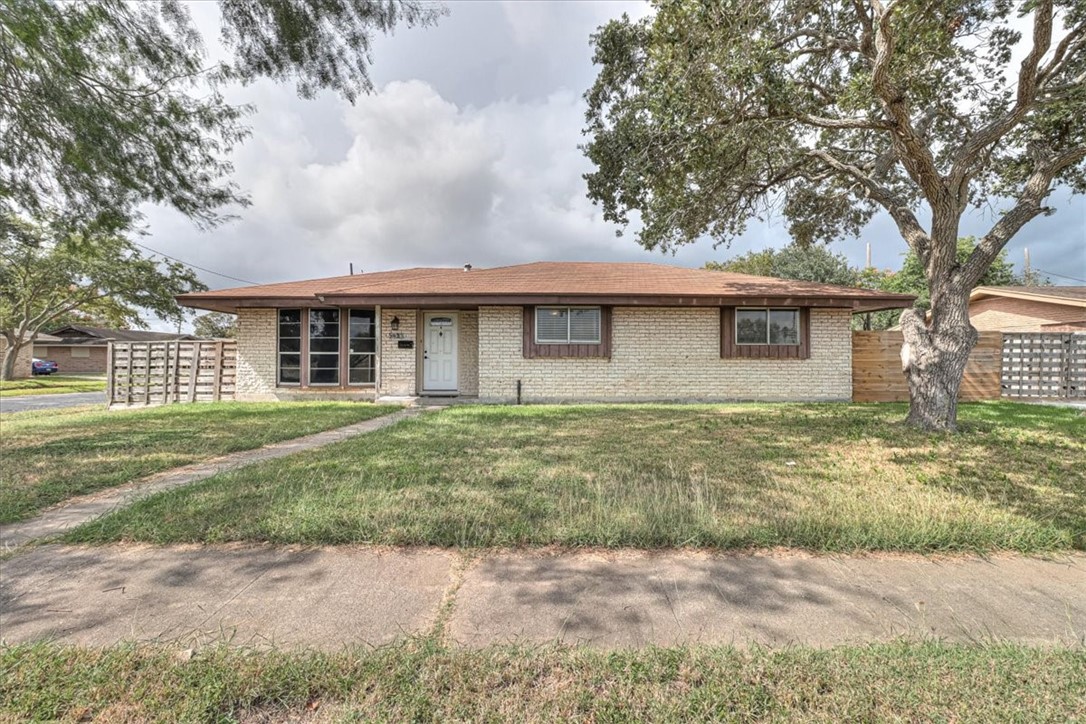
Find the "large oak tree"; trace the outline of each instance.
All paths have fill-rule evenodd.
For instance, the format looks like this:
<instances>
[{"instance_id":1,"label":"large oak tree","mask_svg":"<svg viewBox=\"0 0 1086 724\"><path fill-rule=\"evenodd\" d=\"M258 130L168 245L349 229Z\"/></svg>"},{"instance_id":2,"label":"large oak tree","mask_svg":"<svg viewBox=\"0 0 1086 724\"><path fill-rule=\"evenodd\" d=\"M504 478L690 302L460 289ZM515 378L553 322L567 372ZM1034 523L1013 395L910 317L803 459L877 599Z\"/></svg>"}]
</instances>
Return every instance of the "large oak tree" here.
<instances>
[{"instance_id":1,"label":"large oak tree","mask_svg":"<svg viewBox=\"0 0 1086 724\"><path fill-rule=\"evenodd\" d=\"M1055 184L1086 192L1086 2L947 0L657 0L653 15L637 22L624 17L603 26L593 38L599 75L588 95L586 154L598 168L587 176L590 197L602 205L606 218L626 225L637 212L639 241L647 248L667 250L707 235L723 243L743 231L748 220L780 209L796 242L807 244L857 235L876 212L888 214L924 269L932 313L908 309L901 317L906 342L903 356L910 392L909 423L928 429L955 429L959 387L967 358L978 337L968 319L968 295L1013 236L1033 218L1052 211L1046 201ZM999 211L962 263L956 254L962 215L981 206Z\"/></svg>"}]
</instances>

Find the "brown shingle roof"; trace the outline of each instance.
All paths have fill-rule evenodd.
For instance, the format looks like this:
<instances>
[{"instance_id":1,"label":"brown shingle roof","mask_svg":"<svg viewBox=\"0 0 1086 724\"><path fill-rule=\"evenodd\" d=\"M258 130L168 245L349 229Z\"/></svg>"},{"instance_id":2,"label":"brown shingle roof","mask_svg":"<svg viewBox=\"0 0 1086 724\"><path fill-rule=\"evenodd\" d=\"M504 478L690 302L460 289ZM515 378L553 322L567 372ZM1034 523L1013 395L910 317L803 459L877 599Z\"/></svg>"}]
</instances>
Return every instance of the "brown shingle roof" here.
<instances>
[{"instance_id":1,"label":"brown shingle roof","mask_svg":"<svg viewBox=\"0 0 1086 724\"><path fill-rule=\"evenodd\" d=\"M717 304L731 300L767 298L826 302L825 306L849 306L868 309L906 307L915 297L871 290L648 263L562 262L538 262L529 264L465 271L459 268L417 268L188 294L177 297L183 305L212 309L245 306L275 306L322 297L327 304L375 303L428 304L545 303L545 299L573 303L596 301L619 304Z\"/></svg>"},{"instance_id":2,"label":"brown shingle roof","mask_svg":"<svg viewBox=\"0 0 1086 724\"><path fill-rule=\"evenodd\" d=\"M196 339L193 335L137 330L100 328L78 325L71 325L51 331L51 335L61 338L63 344L86 344L103 343L110 340L115 341L167 341Z\"/></svg>"}]
</instances>

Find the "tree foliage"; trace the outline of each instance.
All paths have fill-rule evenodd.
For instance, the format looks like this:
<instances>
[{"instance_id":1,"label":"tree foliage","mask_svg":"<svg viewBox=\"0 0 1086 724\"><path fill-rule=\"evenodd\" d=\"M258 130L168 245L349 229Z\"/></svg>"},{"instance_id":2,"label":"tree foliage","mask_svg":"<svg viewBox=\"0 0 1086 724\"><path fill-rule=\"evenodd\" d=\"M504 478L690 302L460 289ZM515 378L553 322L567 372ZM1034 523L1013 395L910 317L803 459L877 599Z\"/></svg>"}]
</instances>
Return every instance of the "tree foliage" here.
<instances>
[{"instance_id":1,"label":"tree foliage","mask_svg":"<svg viewBox=\"0 0 1086 724\"><path fill-rule=\"evenodd\" d=\"M148 311L163 319L179 321L183 313L174 298L176 294L205 289L192 270L177 262L145 258L129 239L113 233L73 234L61 223L30 223L10 217L0 229L0 332L8 342L3 363L3 377L10 378L16 353L40 331L55 324L77 310L112 326L146 326L141 316Z\"/></svg>"},{"instance_id":2,"label":"tree foliage","mask_svg":"<svg viewBox=\"0 0 1086 724\"><path fill-rule=\"evenodd\" d=\"M603 26L593 38L599 74L588 94L586 154L597 168L586 176L589 196L602 206L605 217L626 226L636 214L640 244L663 251L707 236L724 243L743 231L748 220L780 209L796 242L806 244L857 235L877 211L888 214L923 268L931 305L930 318L917 311L905 316L911 422L929 428L953 429L961 374L977 335L968 322L967 297L1014 234L1037 215L1052 212L1046 201L1055 183L1086 192L1086 5L1080 0L981 1L977 0L657 0L653 16L635 22L624 16ZM960 219L968 208L989 205L1001 211L962 263L957 256ZM1016 68L1010 61L1017 51L1023 58Z\"/></svg>"},{"instance_id":3,"label":"tree foliage","mask_svg":"<svg viewBox=\"0 0 1086 724\"><path fill-rule=\"evenodd\" d=\"M791 244L779 250L770 248L760 251L750 251L743 255L721 262L709 262L704 266L709 269L846 286L856 286L858 272L850 266L844 255L832 252L822 246L804 247L797 244Z\"/></svg>"},{"instance_id":4,"label":"tree foliage","mask_svg":"<svg viewBox=\"0 0 1086 724\"><path fill-rule=\"evenodd\" d=\"M237 329L237 317L232 314L211 312L197 316L194 321L195 334L200 337L211 338L235 338Z\"/></svg>"},{"instance_id":5,"label":"tree foliage","mask_svg":"<svg viewBox=\"0 0 1086 724\"><path fill-rule=\"evenodd\" d=\"M223 220L223 209L246 200L229 176L232 169L226 154L248 134L242 120L250 108L230 105L222 95L223 84L229 80L250 81L262 76L296 80L299 92L307 97L326 87L351 98L373 89L367 71L373 31L389 32L398 23L413 25L432 21L437 13L420 2L382 0L222 0L222 39L236 56L231 63L208 64L201 37L181 0L130 2L124 0L7 0L0 4L0 212L31 217L47 213L67 219L74 227L96 224L104 228L127 229L144 201L172 206L205 227Z\"/></svg>"}]
</instances>

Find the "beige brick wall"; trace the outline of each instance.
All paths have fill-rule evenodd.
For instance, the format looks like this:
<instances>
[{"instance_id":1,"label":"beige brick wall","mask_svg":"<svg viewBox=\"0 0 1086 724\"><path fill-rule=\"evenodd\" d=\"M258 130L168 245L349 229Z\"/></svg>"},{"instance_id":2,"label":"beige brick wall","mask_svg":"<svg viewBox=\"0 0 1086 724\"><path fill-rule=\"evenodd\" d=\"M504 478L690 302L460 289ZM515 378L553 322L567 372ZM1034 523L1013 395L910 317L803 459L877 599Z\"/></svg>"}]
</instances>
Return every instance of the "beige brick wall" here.
<instances>
[{"instance_id":1,"label":"beige brick wall","mask_svg":"<svg viewBox=\"0 0 1086 724\"><path fill-rule=\"evenodd\" d=\"M478 333L479 313L472 311L461 311L459 315L458 364L458 382L460 396L474 396L478 394L479 384L479 340Z\"/></svg>"},{"instance_id":2,"label":"beige brick wall","mask_svg":"<svg viewBox=\"0 0 1086 724\"><path fill-rule=\"evenodd\" d=\"M625 400L848 400L851 396L851 346L850 313L846 310L814 309L811 314L811 357L806 360L719 359L719 308L656 308L620 307L613 310L612 359L524 359L522 352L522 307L481 307L479 311L479 396L486 401L509 401L515 399L517 379L522 380L524 401Z\"/></svg>"},{"instance_id":3,"label":"beige brick wall","mask_svg":"<svg viewBox=\"0 0 1086 724\"><path fill-rule=\"evenodd\" d=\"M106 346L94 346L50 345L34 344L34 356L43 359L47 359L57 362L61 374L106 374L108 365L108 351Z\"/></svg>"},{"instance_id":4,"label":"beige brick wall","mask_svg":"<svg viewBox=\"0 0 1086 724\"><path fill-rule=\"evenodd\" d=\"M276 386L276 373L277 313L275 309L253 308L239 310L237 321L237 366L236 399L244 401L278 400Z\"/></svg>"},{"instance_id":5,"label":"beige brick wall","mask_svg":"<svg viewBox=\"0 0 1086 724\"><path fill-rule=\"evenodd\" d=\"M1035 332L1046 331L1043 325L1057 323L1069 323L1086 321L1086 309L1079 307L1002 297L974 301L970 306L970 322L979 331Z\"/></svg>"},{"instance_id":6,"label":"beige brick wall","mask_svg":"<svg viewBox=\"0 0 1086 724\"><path fill-rule=\"evenodd\" d=\"M423 341L416 336L417 311L413 309L382 308L380 315L380 367L379 394L384 395L403 396L414 395L416 391L416 382L417 352L421 347ZM398 349L397 339L389 338L392 332L391 321L394 317L399 319L398 333L403 335L402 339L415 341L415 349Z\"/></svg>"},{"instance_id":7,"label":"beige brick wall","mask_svg":"<svg viewBox=\"0 0 1086 724\"><path fill-rule=\"evenodd\" d=\"M22 346L17 353L13 375L13 379L21 379L31 377L31 365L34 354L32 342ZM0 337L0 354L6 351L7 345L6 338ZM63 368L60 372L63 373Z\"/></svg>"}]
</instances>

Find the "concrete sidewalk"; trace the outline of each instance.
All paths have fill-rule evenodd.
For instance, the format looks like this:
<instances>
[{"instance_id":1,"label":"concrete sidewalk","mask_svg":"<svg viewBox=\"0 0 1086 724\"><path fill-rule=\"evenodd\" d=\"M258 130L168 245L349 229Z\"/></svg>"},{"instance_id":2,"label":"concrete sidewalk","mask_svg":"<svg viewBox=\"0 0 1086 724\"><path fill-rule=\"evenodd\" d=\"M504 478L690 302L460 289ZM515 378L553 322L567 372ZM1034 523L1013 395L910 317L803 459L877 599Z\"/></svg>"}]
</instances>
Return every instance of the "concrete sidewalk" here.
<instances>
[{"instance_id":1,"label":"concrete sidewalk","mask_svg":"<svg viewBox=\"0 0 1086 724\"><path fill-rule=\"evenodd\" d=\"M421 412L425 408L406 408L401 411L302 437L271 444L260 448L238 452L170 470L126 484L68 500L37 517L21 522L0 526L0 552L61 534L67 530L129 505L140 498L197 482L226 471L320 447L380 429Z\"/></svg>"},{"instance_id":2,"label":"concrete sidewalk","mask_svg":"<svg viewBox=\"0 0 1086 724\"><path fill-rule=\"evenodd\" d=\"M381 645L409 635L442 635L451 643L469 647L508 642L585 644L605 649L699 643L828 646L899 638L1019 642L1034 645L1086 645L1086 556L1077 554L1050 560L1018 557L929 559L917 556L714 555L706 553L491 553L473 559L452 551L426 549L134 546L75 547L43 546L24 550L1 564L0 631L8 643L45 638L101 646L124 640L167 642L189 647L225 640L234 644L337 649L345 645Z\"/></svg>"}]
</instances>

